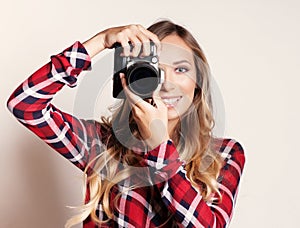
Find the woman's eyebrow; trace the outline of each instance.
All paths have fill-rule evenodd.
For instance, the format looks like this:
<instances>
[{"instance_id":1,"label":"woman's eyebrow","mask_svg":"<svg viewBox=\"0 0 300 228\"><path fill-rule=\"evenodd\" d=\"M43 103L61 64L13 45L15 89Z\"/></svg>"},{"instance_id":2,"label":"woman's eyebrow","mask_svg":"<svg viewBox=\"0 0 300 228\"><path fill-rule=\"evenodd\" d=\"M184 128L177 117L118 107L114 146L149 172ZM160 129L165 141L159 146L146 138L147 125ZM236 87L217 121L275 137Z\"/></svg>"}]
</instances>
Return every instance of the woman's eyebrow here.
<instances>
[{"instance_id":1,"label":"woman's eyebrow","mask_svg":"<svg viewBox=\"0 0 300 228\"><path fill-rule=\"evenodd\" d=\"M183 59L185 60L181 60L173 62L174 65L176 65L184 63L189 63L187 64L192 65L190 62L190 61Z\"/></svg>"}]
</instances>

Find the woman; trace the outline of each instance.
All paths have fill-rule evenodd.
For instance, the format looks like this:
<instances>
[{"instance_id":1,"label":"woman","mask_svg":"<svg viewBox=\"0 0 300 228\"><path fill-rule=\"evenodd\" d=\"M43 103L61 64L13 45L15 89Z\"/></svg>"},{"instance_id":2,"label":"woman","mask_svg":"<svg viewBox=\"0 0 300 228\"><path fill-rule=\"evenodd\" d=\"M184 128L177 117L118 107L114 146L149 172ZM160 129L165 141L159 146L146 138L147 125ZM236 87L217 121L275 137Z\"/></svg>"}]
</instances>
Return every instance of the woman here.
<instances>
[{"instance_id":1,"label":"woman","mask_svg":"<svg viewBox=\"0 0 300 228\"><path fill-rule=\"evenodd\" d=\"M237 194L237 191L245 160L242 146L234 139L221 139L211 136L214 124L209 85L209 69L207 61L198 43L186 29L169 21L160 21L146 29L140 25L131 25L111 28L104 30L82 44L78 42L52 58L50 62L38 70L17 88L8 100L8 107L18 120L66 158L87 174L85 205L79 207L79 214L67 221L66 228L83 221L85 227L225 227L230 223ZM154 42L159 51L159 65L165 75L165 81L153 94L153 99L142 99L128 88L124 74L119 74L126 97L110 118L102 118L101 122L79 119L56 108L50 103L53 97L64 85L75 86L77 77L81 71L90 69L91 59L106 48L112 48L117 41L123 46L123 56L138 56L140 52L146 57L150 52L150 41ZM126 128L129 124L130 134ZM129 41L133 48L128 45Z\"/></svg>"}]
</instances>

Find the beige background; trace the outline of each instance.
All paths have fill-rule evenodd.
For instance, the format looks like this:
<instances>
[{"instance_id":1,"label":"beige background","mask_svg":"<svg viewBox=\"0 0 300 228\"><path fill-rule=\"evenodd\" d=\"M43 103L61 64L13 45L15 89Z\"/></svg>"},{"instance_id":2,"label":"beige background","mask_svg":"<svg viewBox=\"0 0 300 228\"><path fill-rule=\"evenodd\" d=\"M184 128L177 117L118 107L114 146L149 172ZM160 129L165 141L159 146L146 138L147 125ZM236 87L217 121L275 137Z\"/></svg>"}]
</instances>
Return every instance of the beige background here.
<instances>
[{"instance_id":1,"label":"beige background","mask_svg":"<svg viewBox=\"0 0 300 228\"><path fill-rule=\"evenodd\" d=\"M275 227L299 227L297 217L300 211L299 188L299 118L299 87L300 33L299 29L300 13L300 2L296 0L264 0L242 1L235 0L219 1L177 1L172 0L160 1L95 1L62 0L42 1L38 0L16 1L2 1L0 18L1 28L1 78L0 115L1 127L0 138L1 142L0 163L0 227L21 228L62 227L71 212L64 206L80 204L81 190L81 173L15 120L5 107L7 98L16 86L39 67L48 61L50 56L59 52L77 40L83 41L103 29L111 26L130 23L139 23L147 26L159 18L169 18L185 26L192 31L202 45L210 63L214 77L220 89L225 105L225 129L224 136L234 138L242 144L248 157L242 180L235 213L230 228ZM55 104L65 111L72 112L77 90L65 88L55 99Z\"/></svg>"}]
</instances>

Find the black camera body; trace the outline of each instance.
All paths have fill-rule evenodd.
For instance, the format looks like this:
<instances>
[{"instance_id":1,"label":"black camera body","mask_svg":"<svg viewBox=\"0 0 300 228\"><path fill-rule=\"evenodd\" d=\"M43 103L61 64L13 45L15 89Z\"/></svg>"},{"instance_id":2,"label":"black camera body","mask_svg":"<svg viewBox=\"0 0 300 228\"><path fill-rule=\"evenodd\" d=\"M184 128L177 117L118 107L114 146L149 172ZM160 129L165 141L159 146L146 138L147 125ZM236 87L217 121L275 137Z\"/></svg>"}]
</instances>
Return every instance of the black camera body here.
<instances>
[{"instance_id":1,"label":"black camera body","mask_svg":"<svg viewBox=\"0 0 300 228\"><path fill-rule=\"evenodd\" d=\"M127 56L120 56L123 51L122 47L118 42L114 46L115 50L114 55L114 64L113 87L113 97L116 98L124 99L125 97L119 74L124 73L127 84L130 90L142 98L148 98L152 97L153 92L164 79L163 72L159 69L158 64L158 59L156 47L154 43L150 41L150 55L146 56L140 57L140 53L137 57ZM130 43L131 48L132 50L132 46Z\"/></svg>"}]
</instances>

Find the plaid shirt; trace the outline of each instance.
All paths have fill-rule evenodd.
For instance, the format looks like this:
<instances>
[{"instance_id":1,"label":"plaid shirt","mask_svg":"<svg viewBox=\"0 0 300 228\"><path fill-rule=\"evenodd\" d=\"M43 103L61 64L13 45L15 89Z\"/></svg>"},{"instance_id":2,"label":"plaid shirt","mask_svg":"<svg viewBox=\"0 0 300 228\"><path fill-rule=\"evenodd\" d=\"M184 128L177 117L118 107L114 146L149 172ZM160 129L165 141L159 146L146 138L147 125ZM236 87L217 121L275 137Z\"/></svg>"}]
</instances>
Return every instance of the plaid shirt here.
<instances>
[{"instance_id":1,"label":"plaid shirt","mask_svg":"<svg viewBox=\"0 0 300 228\"><path fill-rule=\"evenodd\" d=\"M216 145L225 162L218 179L219 189L222 195L222 199L220 203L204 201L198 189L194 188L186 175L184 163L179 159L179 155L172 141L168 140L144 155L144 165L156 170L155 177L164 180L154 186L155 190L154 197L149 200L149 188L143 187L124 192L118 201L119 211L114 211L114 219L101 227L156 227L164 223L168 215L172 214L172 219L176 221L179 227L227 227L231 219L238 190L239 183L245 160L243 149L240 143L232 139L217 139ZM76 86L77 77L82 70L89 70L91 66L91 59L80 42L76 42L61 53L51 57L51 61L35 72L16 89L10 97L7 104L9 109L18 120L63 156L78 167L83 170L91 159L100 153L101 138L103 137L103 131L100 124L96 121L79 119L56 108L51 102L52 98L65 85L72 87ZM122 186L116 185L110 196L112 200L118 192L122 192ZM84 227L97 227L89 217L84 222ZM97 215L101 219L106 219L100 203ZM163 227L170 227L169 223Z\"/></svg>"}]
</instances>

